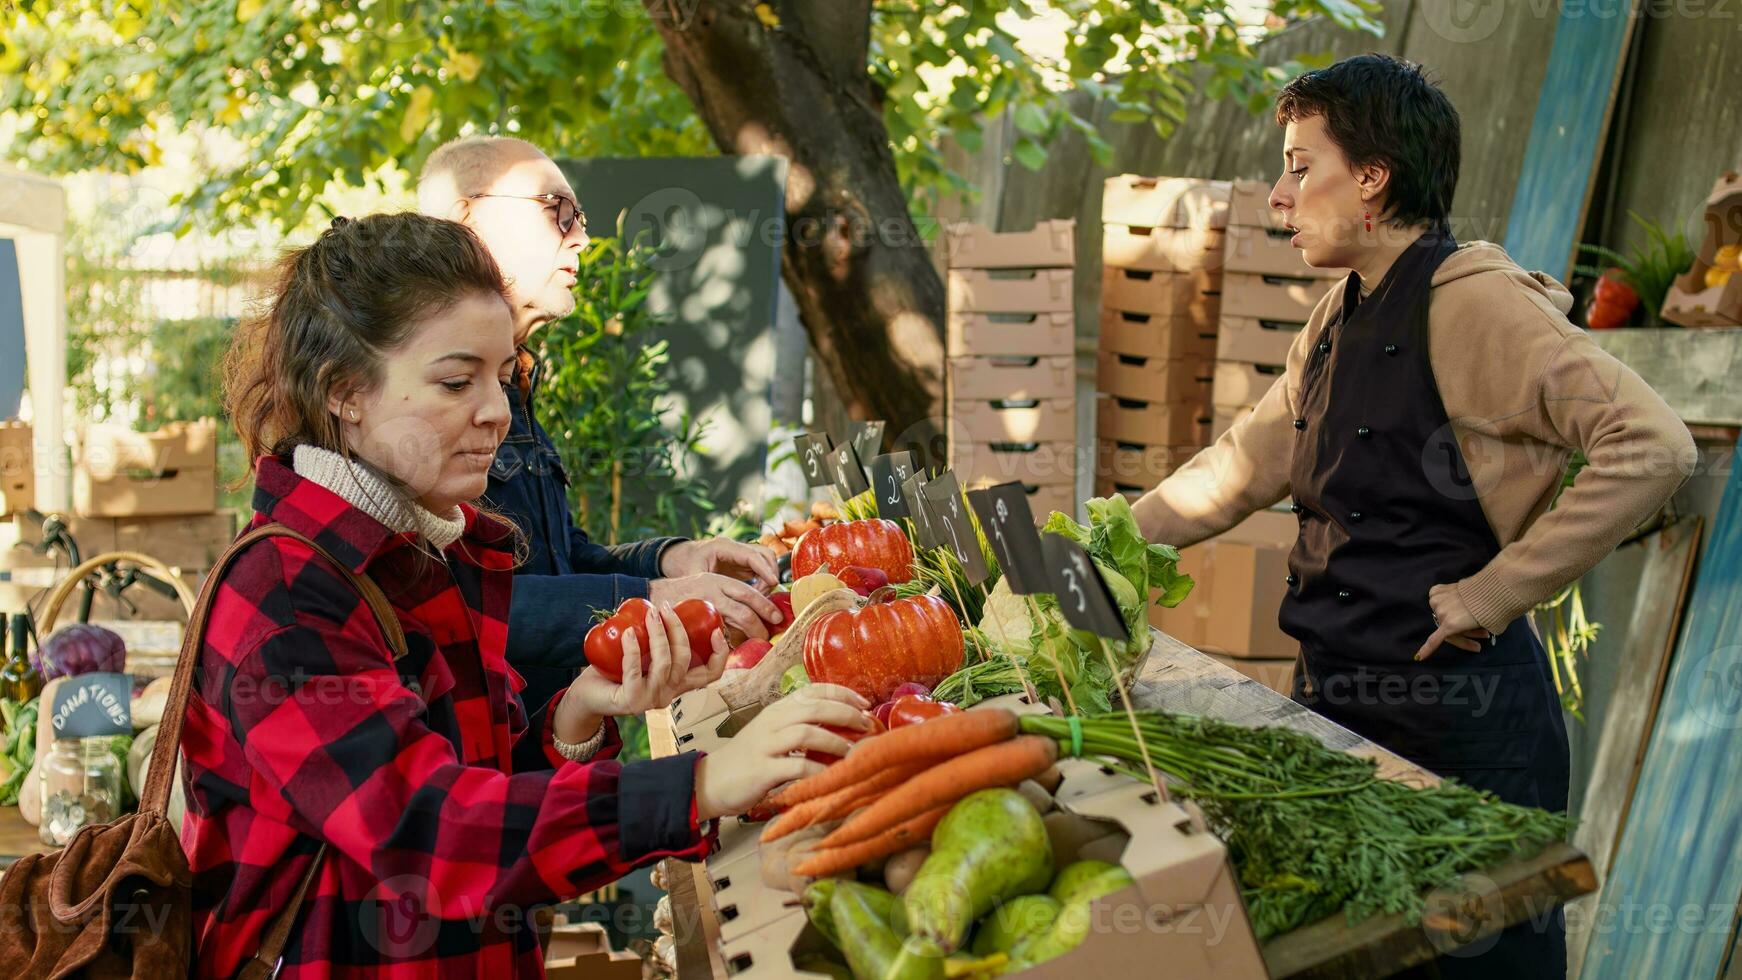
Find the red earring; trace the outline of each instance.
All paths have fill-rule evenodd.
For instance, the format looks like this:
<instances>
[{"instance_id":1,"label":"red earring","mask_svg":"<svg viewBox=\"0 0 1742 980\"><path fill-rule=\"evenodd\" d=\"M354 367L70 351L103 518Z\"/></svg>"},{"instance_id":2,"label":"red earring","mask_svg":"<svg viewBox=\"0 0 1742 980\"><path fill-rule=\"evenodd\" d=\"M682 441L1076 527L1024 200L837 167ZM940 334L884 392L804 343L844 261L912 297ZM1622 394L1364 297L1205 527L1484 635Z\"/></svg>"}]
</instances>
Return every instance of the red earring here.
<instances>
[{"instance_id":1,"label":"red earring","mask_svg":"<svg viewBox=\"0 0 1742 980\"><path fill-rule=\"evenodd\" d=\"M1370 210L1364 211L1364 222L1366 231L1371 232L1372 230L1371 214Z\"/></svg>"}]
</instances>

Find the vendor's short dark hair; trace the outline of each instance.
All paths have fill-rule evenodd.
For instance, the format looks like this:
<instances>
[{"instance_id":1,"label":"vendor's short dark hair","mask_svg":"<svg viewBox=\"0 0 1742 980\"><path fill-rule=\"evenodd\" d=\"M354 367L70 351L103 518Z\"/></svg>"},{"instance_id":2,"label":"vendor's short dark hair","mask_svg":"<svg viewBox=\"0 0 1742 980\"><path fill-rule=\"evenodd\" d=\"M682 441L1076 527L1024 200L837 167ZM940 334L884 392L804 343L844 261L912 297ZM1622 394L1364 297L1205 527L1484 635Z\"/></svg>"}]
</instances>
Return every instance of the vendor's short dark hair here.
<instances>
[{"instance_id":1,"label":"vendor's short dark hair","mask_svg":"<svg viewBox=\"0 0 1742 980\"><path fill-rule=\"evenodd\" d=\"M1391 175L1386 198L1387 218L1401 224L1438 223L1448 219L1457 183L1461 153L1459 114L1444 93L1424 75L1421 66L1389 55L1375 53L1345 59L1326 68L1305 73L1291 81L1278 96L1275 116L1279 126L1311 116L1323 116L1327 134L1353 166L1385 164Z\"/></svg>"}]
</instances>

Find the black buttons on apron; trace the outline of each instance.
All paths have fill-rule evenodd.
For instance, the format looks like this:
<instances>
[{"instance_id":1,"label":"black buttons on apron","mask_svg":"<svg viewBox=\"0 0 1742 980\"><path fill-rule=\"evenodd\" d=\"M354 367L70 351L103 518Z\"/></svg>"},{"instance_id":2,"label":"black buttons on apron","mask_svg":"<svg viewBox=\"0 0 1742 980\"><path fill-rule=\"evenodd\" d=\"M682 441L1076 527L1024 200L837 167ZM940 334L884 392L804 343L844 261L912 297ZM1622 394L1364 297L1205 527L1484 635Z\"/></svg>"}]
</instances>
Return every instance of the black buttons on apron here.
<instances>
[{"instance_id":1,"label":"black buttons on apron","mask_svg":"<svg viewBox=\"0 0 1742 980\"><path fill-rule=\"evenodd\" d=\"M1285 583L1291 587L1297 585L1299 580L1297 575L1290 573L1285 578Z\"/></svg>"},{"instance_id":2,"label":"black buttons on apron","mask_svg":"<svg viewBox=\"0 0 1742 980\"><path fill-rule=\"evenodd\" d=\"M1358 510L1356 511L1352 511L1349 515L1349 519L1353 522L1357 523L1361 522L1364 518L1363 512Z\"/></svg>"},{"instance_id":3,"label":"black buttons on apron","mask_svg":"<svg viewBox=\"0 0 1742 980\"><path fill-rule=\"evenodd\" d=\"M1290 504L1290 511L1293 513L1298 515L1302 513L1304 509L1298 502Z\"/></svg>"},{"instance_id":4,"label":"black buttons on apron","mask_svg":"<svg viewBox=\"0 0 1742 980\"><path fill-rule=\"evenodd\" d=\"M1296 418L1293 423L1295 430L1304 430L1306 427L1306 420L1303 418Z\"/></svg>"},{"instance_id":5,"label":"black buttons on apron","mask_svg":"<svg viewBox=\"0 0 1742 980\"><path fill-rule=\"evenodd\" d=\"M1399 351L1398 344L1386 344L1384 348L1384 353L1389 356L1395 356Z\"/></svg>"},{"instance_id":6,"label":"black buttons on apron","mask_svg":"<svg viewBox=\"0 0 1742 980\"><path fill-rule=\"evenodd\" d=\"M1372 431L1369 426L1362 425L1357 428L1356 433L1358 437L1365 438L1370 437Z\"/></svg>"},{"instance_id":7,"label":"black buttons on apron","mask_svg":"<svg viewBox=\"0 0 1742 980\"><path fill-rule=\"evenodd\" d=\"M1318 345L1318 350L1320 354L1329 353L1331 349L1331 345L1329 341L1321 341Z\"/></svg>"},{"instance_id":8,"label":"black buttons on apron","mask_svg":"<svg viewBox=\"0 0 1742 980\"><path fill-rule=\"evenodd\" d=\"M1352 593L1347 589L1337 591L1337 598L1341 601L1350 601L1353 597Z\"/></svg>"}]
</instances>

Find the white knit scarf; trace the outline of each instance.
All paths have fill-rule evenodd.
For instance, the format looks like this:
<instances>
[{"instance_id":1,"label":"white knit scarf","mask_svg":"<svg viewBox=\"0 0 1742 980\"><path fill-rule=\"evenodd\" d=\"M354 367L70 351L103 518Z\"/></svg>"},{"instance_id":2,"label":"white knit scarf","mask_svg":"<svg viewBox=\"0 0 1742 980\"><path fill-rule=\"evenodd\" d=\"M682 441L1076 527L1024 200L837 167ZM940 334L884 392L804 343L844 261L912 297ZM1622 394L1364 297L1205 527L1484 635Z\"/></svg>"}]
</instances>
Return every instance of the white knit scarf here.
<instances>
[{"instance_id":1,"label":"white knit scarf","mask_svg":"<svg viewBox=\"0 0 1742 980\"><path fill-rule=\"evenodd\" d=\"M333 451L306 444L295 447L292 463L296 474L329 490L396 533L415 533L439 550L444 550L460 538L465 529L464 514L457 505L448 516L440 516L406 497L383 478L378 471L363 462L347 458Z\"/></svg>"}]
</instances>

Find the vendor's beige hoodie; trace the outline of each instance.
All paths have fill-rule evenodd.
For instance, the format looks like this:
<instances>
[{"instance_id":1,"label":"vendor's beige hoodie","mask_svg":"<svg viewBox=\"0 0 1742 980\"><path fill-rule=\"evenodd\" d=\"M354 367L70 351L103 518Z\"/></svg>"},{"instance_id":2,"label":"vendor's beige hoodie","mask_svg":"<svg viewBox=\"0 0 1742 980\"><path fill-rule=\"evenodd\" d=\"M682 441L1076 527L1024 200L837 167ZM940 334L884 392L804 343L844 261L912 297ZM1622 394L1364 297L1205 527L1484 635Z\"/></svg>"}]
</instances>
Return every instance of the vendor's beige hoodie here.
<instances>
[{"instance_id":1,"label":"vendor's beige hoodie","mask_svg":"<svg viewBox=\"0 0 1742 980\"><path fill-rule=\"evenodd\" d=\"M1590 569L1667 500L1693 470L1697 455L1690 433L1674 412L1638 375L1598 347L1583 330L1565 319L1573 301L1564 286L1542 273L1523 271L1495 244L1471 241L1446 258L1433 275L1429 317L1431 367L1473 480L1470 488L1447 487L1444 492L1475 494L1502 548L1484 569L1456 584L1469 611L1484 628L1497 631ZM1184 546L1212 537L1289 494L1300 380L1306 354L1344 294L1340 284L1322 299L1290 351L1285 372L1248 416L1140 500L1133 508L1148 539ZM1580 449L1590 462L1550 512L1570 451Z\"/></svg>"}]
</instances>

